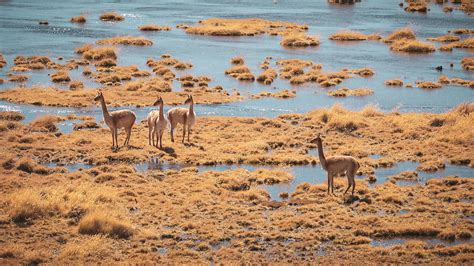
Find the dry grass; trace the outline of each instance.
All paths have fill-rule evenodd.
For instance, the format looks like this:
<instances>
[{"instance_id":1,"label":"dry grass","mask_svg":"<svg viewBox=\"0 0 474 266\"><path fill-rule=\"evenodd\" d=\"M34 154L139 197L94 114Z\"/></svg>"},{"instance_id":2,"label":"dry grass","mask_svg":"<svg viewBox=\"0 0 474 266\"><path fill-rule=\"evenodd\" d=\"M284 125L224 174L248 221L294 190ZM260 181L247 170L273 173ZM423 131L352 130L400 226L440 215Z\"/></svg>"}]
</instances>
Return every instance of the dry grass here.
<instances>
[{"instance_id":1,"label":"dry grass","mask_svg":"<svg viewBox=\"0 0 474 266\"><path fill-rule=\"evenodd\" d=\"M113 59L113 60L117 59L117 55L118 53L116 48L111 46L97 47L94 48L90 45L86 45L76 49L76 53L80 53L82 52L84 58L88 59L89 60L94 60Z\"/></svg>"},{"instance_id":2,"label":"dry grass","mask_svg":"<svg viewBox=\"0 0 474 266\"><path fill-rule=\"evenodd\" d=\"M390 49L396 51L410 53L428 53L433 52L436 50L435 46L429 43L424 42L416 40L400 40L395 42L394 42L390 45Z\"/></svg>"},{"instance_id":3,"label":"dry grass","mask_svg":"<svg viewBox=\"0 0 474 266\"><path fill-rule=\"evenodd\" d=\"M92 44L85 44L83 45L74 49L75 53L82 54L89 50L90 50L94 47L93 46Z\"/></svg>"},{"instance_id":4,"label":"dry grass","mask_svg":"<svg viewBox=\"0 0 474 266\"><path fill-rule=\"evenodd\" d=\"M360 69L355 69L351 71L354 74L364 77L370 77L374 75L375 73L376 72L372 69L368 68L362 68Z\"/></svg>"},{"instance_id":5,"label":"dry grass","mask_svg":"<svg viewBox=\"0 0 474 266\"><path fill-rule=\"evenodd\" d=\"M268 68L261 74L257 77L257 81L267 85L270 85L278 75L276 71L276 70Z\"/></svg>"},{"instance_id":6,"label":"dry grass","mask_svg":"<svg viewBox=\"0 0 474 266\"><path fill-rule=\"evenodd\" d=\"M199 21L200 25L183 27L188 34L193 34L217 36L252 36L266 33L272 35L282 35L291 32L301 32L307 30L307 26L288 22L272 21L261 19L252 18L248 19L230 19L213 18Z\"/></svg>"},{"instance_id":7,"label":"dry grass","mask_svg":"<svg viewBox=\"0 0 474 266\"><path fill-rule=\"evenodd\" d=\"M451 78L451 79L444 75L439 77L438 82L442 84L449 84L467 87L472 88L474 88L474 81L472 80L467 80L459 78Z\"/></svg>"},{"instance_id":8,"label":"dry grass","mask_svg":"<svg viewBox=\"0 0 474 266\"><path fill-rule=\"evenodd\" d=\"M374 34L367 35L360 32L355 31L343 30L345 31L340 31L333 34L329 37L330 40L339 41L356 41L375 40L380 40L382 37L380 35Z\"/></svg>"},{"instance_id":9,"label":"dry grass","mask_svg":"<svg viewBox=\"0 0 474 266\"><path fill-rule=\"evenodd\" d=\"M228 68L225 72L225 74L230 76L238 80L245 81L253 81L255 80L255 76L253 75L248 67L244 65L240 65L238 66L234 66L229 69Z\"/></svg>"},{"instance_id":10,"label":"dry grass","mask_svg":"<svg viewBox=\"0 0 474 266\"><path fill-rule=\"evenodd\" d=\"M319 45L320 42L318 37L310 36L307 35L302 33L294 33L292 34L284 35L280 43L282 46L289 47L302 47L315 46Z\"/></svg>"},{"instance_id":11,"label":"dry grass","mask_svg":"<svg viewBox=\"0 0 474 266\"><path fill-rule=\"evenodd\" d=\"M3 111L1 112L0 113L0 120L15 121L20 121L24 119L25 117L21 112L13 111Z\"/></svg>"},{"instance_id":12,"label":"dry grass","mask_svg":"<svg viewBox=\"0 0 474 266\"><path fill-rule=\"evenodd\" d=\"M448 44L440 46L439 49L439 50L444 51L452 51L454 47L455 48L460 48L473 49L474 47L474 37L472 37L462 41L452 42Z\"/></svg>"},{"instance_id":13,"label":"dry grass","mask_svg":"<svg viewBox=\"0 0 474 266\"><path fill-rule=\"evenodd\" d=\"M445 42L452 42L459 41L460 39L460 37L455 35L444 35L442 36L430 38L427 38L428 41Z\"/></svg>"},{"instance_id":14,"label":"dry grass","mask_svg":"<svg viewBox=\"0 0 474 266\"><path fill-rule=\"evenodd\" d=\"M296 91L294 90L282 90L282 91L274 93L268 92L262 92L257 94L251 95L251 98L255 99L259 99L265 97L283 98L283 99L296 97Z\"/></svg>"},{"instance_id":15,"label":"dry grass","mask_svg":"<svg viewBox=\"0 0 474 266\"><path fill-rule=\"evenodd\" d=\"M106 13L102 13L99 17L100 20L105 21L123 21L125 17L117 13L113 12L104 12Z\"/></svg>"},{"instance_id":16,"label":"dry grass","mask_svg":"<svg viewBox=\"0 0 474 266\"><path fill-rule=\"evenodd\" d=\"M122 238L126 239L134 235L134 231L130 224L118 219L114 218L109 214L102 211L95 211L88 214L80 220L78 232L81 234L94 235L100 234L110 236L116 238Z\"/></svg>"},{"instance_id":17,"label":"dry grass","mask_svg":"<svg viewBox=\"0 0 474 266\"><path fill-rule=\"evenodd\" d=\"M170 31L171 29L171 27L167 26L163 26L152 24L147 24L149 25L144 25L139 27L139 30L144 31Z\"/></svg>"},{"instance_id":18,"label":"dry grass","mask_svg":"<svg viewBox=\"0 0 474 266\"><path fill-rule=\"evenodd\" d=\"M81 15L80 16L76 16L71 18L70 21L70 22L75 23L86 23L86 21L87 21L85 16Z\"/></svg>"},{"instance_id":19,"label":"dry grass","mask_svg":"<svg viewBox=\"0 0 474 266\"><path fill-rule=\"evenodd\" d=\"M0 68L3 68L7 63L3 55L3 54L0 53Z\"/></svg>"},{"instance_id":20,"label":"dry grass","mask_svg":"<svg viewBox=\"0 0 474 266\"><path fill-rule=\"evenodd\" d=\"M416 81L417 88L418 87L424 89L435 89L442 88L442 84L436 82L420 81Z\"/></svg>"},{"instance_id":21,"label":"dry grass","mask_svg":"<svg viewBox=\"0 0 474 266\"><path fill-rule=\"evenodd\" d=\"M396 86L400 87L404 84L402 80L398 79L393 79L391 80L387 80L383 83L387 86Z\"/></svg>"},{"instance_id":22,"label":"dry grass","mask_svg":"<svg viewBox=\"0 0 474 266\"><path fill-rule=\"evenodd\" d=\"M29 78L29 76L27 75L10 75L8 81L13 82L21 82L19 83L27 81Z\"/></svg>"},{"instance_id":23,"label":"dry grass","mask_svg":"<svg viewBox=\"0 0 474 266\"><path fill-rule=\"evenodd\" d=\"M329 97L330 96L337 97L357 96L367 96L372 94L375 92L371 89L363 88L355 89L351 89L344 87L328 92Z\"/></svg>"},{"instance_id":24,"label":"dry grass","mask_svg":"<svg viewBox=\"0 0 474 266\"><path fill-rule=\"evenodd\" d=\"M461 28L457 28L459 29L448 30L449 33L458 34L458 35L465 34L470 34L474 33L474 29Z\"/></svg>"},{"instance_id":25,"label":"dry grass","mask_svg":"<svg viewBox=\"0 0 474 266\"><path fill-rule=\"evenodd\" d=\"M66 83L71 81L70 76L69 78L69 73L65 71L60 71L55 73L54 73L50 75L51 81L57 83Z\"/></svg>"},{"instance_id":26,"label":"dry grass","mask_svg":"<svg viewBox=\"0 0 474 266\"><path fill-rule=\"evenodd\" d=\"M469 70L474 70L474 58L472 57L466 57L461 60L461 66L464 68L462 69Z\"/></svg>"},{"instance_id":27,"label":"dry grass","mask_svg":"<svg viewBox=\"0 0 474 266\"><path fill-rule=\"evenodd\" d=\"M76 80L74 80L70 82L69 88L72 90L76 90L83 89L84 87L84 85L82 81Z\"/></svg>"},{"instance_id":28,"label":"dry grass","mask_svg":"<svg viewBox=\"0 0 474 266\"><path fill-rule=\"evenodd\" d=\"M416 36L414 32L411 28L405 27L406 28L401 28L394 31L385 38L383 40L384 42L389 43L390 43L401 40L415 40L416 38Z\"/></svg>"},{"instance_id":29,"label":"dry grass","mask_svg":"<svg viewBox=\"0 0 474 266\"><path fill-rule=\"evenodd\" d=\"M154 43L150 40L143 37L122 36L117 36L117 37L102 39L97 41L96 43L102 45L128 45L145 46L149 46L153 44Z\"/></svg>"},{"instance_id":30,"label":"dry grass","mask_svg":"<svg viewBox=\"0 0 474 266\"><path fill-rule=\"evenodd\" d=\"M243 65L244 63L244 59L242 57L239 56L231 58L230 63L234 65Z\"/></svg>"},{"instance_id":31,"label":"dry grass","mask_svg":"<svg viewBox=\"0 0 474 266\"><path fill-rule=\"evenodd\" d=\"M410 1L408 6L403 9L407 12L420 12L425 13L429 11L428 4L424 1L423 0L421 1L411 2Z\"/></svg>"}]
</instances>

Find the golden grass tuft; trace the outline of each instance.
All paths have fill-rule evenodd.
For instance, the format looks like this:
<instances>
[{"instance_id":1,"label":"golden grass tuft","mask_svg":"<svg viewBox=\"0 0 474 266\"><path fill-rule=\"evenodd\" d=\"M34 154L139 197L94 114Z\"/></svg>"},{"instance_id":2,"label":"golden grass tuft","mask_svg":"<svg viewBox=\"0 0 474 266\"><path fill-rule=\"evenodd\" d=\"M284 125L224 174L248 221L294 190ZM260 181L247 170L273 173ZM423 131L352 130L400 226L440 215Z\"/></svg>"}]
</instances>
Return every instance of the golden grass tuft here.
<instances>
[{"instance_id":1,"label":"golden grass tuft","mask_svg":"<svg viewBox=\"0 0 474 266\"><path fill-rule=\"evenodd\" d=\"M329 37L330 40L339 41L356 41L375 40L380 40L382 37L380 35L374 34L367 35L360 32L355 31L343 30L344 31L340 31L333 34Z\"/></svg>"},{"instance_id":2,"label":"golden grass tuft","mask_svg":"<svg viewBox=\"0 0 474 266\"><path fill-rule=\"evenodd\" d=\"M244 63L244 59L242 57L238 56L231 58L230 63L234 65L243 65Z\"/></svg>"},{"instance_id":3,"label":"golden grass tuft","mask_svg":"<svg viewBox=\"0 0 474 266\"><path fill-rule=\"evenodd\" d=\"M276 70L268 68L261 74L257 77L257 81L267 85L270 85L272 82L273 84L274 79L277 78L277 74Z\"/></svg>"},{"instance_id":4,"label":"golden grass tuft","mask_svg":"<svg viewBox=\"0 0 474 266\"><path fill-rule=\"evenodd\" d=\"M15 111L1 111L0 114L0 120L15 121L20 121L24 119L25 117L21 112Z\"/></svg>"},{"instance_id":5,"label":"golden grass tuft","mask_svg":"<svg viewBox=\"0 0 474 266\"><path fill-rule=\"evenodd\" d=\"M292 33L290 34L284 35L283 39L281 40L280 44L285 47L301 47L316 46L320 44L319 38L317 37L311 36L301 33Z\"/></svg>"},{"instance_id":6,"label":"golden grass tuft","mask_svg":"<svg viewBox=\"0 0 474 266\"><path fill-rule=\"evenodd\" d=\"M401 28L394 31L386 37L386 38L382 40L387 43L391 43L396 41L405 39L410 40L415 40L416 38L416 36L414 32L411 28L405 27L406 28Z\"/></svg>"},{"instance_id":7,"label":"golden grass tuft","mask_svg":"<svg viewBox=\"0 0 474 266\"><path fill-rule=\"evenodd\" d=\"M144 25L139 27L139 30L144 31L170 31L171 29L171 27L167 26L163 26L152 24L147 24L149 25Z\"/></svg>"},{"instance_id":8,"label":"golden grass tuft","mask_svg":"<svg viewBox=\"0 0 474 266\"><path fill-rule=\"evenodd\" d=\"M109 214L102 212L96 211L87 214L80 220L79 225L78 231L80 234L93 235L98 235L100 234L109 236L115 238L120 238L127 239L134 235L134 231L130 224L128 223L113 217Z\"/></svg>"},{"instance_id":9,"label":"golden grass tuft","mask_svg":"<svg viewBox=\"0 0 474 266\"><path fill-rule=\"evenodd\" d=\"M51 79L52 82L59 83L63 83L70 82L71 80L69 76L69 73L65 71L61 71L54 73L50 75Z\"/></svg>"},{"instance_id":10,"label":"golden grass tuft","mask_svg":"<svg viewBox=\"0 0 474 266\"><path fill-rule=\"evenodd\" d=\"M351 73L364 77L369 77L374 75L375 73L376 72L372 69L368 68L362 68L360 69L355 69L351 71Z\"/></svg>"},{"instance_id":11,"label":"golden grass tuft","mask_svg":"<svg viewBox=\"0 0 474 266\"><path fill-rule=\"evenodd\" d=\"M150 40L143 37L123 36L119 36L115 37L103 39L96 41L97 44L104 45L128 45L145 46L149 46L153 44L154 43Z\"/></svg>"},{"instance_id":12,"label":"golden grass tuft","mask_svg":"<svg viewBox=\"0 0 474 266\"><path fill-rule=\"evenodd\" d=\"M105 12L99 16L99 19L103 21L123 21L125 17L115 12Z\"/></svg>"},{"instance_id":13,"label":"golden grass tuft","mask_svg":"<svg viewBox=\"0 0 474 266\"><path fill-rule=\"evenodd\" d=\"M86 21L87 21L85 16L81 15L80 16L76 16L71 18L70 21L70 22L75 23L86 23Z\"/></svg>"},{"instance_id":14,"label":"golden grass tuft","mask_svg":"<svg viewBox=\"0 0 474 266\"><path fill-rule=\"evenodd\" d=\"M13 82L21 82L19 83L27 81L29 78L29 76L27 75L10 75L8 81Z\"/></svg>"},{"instance_id":15,"label":"golden grass tuft","mask_svg":"<svg viewBox=\"0 0 474 266\"><path fill-rule=\"evenodd\" d=\"M459 29L448 30L449 33L458 34L458 35L465 34L470 34L474 33L474 29L461 28L457 28Z\"/></svg>"},{"instance_id":16,"label":"golden grass tuft","mask_svg":"<svg viewBox=\"0 0 474 266\"><path fill-rule=\"evenodd\" d=\"M427 89L435 89L442 88L442 84L441 84L437 82L432 82L420 81L416 81L416 84L418 88Z\"/></svg>"},{"instance_id":17,"label":"golden grass tuft","mask_svg":"<svg viewBox=\"0 0 474 266\"><path fill-rule=\"evenodd\" d=\"M428 38L427 39L428 41L445 42L452 42L459 41L460 39L460 37L455 35L443 35L443 36Z\"/></svg>"},{"instance_id":18,"label":"golden grass tuft","mask_svg":"<svg viewBox=\"0 0 474 266\"><path fill-rule=\"evenodd\" d=\"M440 46L439 49L441 51L452 51L454 47L455 48L459 48L472 49L474 48L474 37L472 37L462 41L452 42L448 44Z\"/></svg>"},{"instance_id":19,"label":"golden grass tuft","mask_svg":"<svg viewBox=\"0 0 474 266\"><path fill-rule=\"evenodd\" d=\"M257 94L251 95L251 98L255 99L259 99L265 97L283 98L284 99L288 98L292 98L296 96L296 91L294 90L286 90L288 89L278 92L274 93L268 92L261 92Z\"/></svg>"},{"instance_id":20,"label":"golden grass tuft","mask_svg":"<svg viewBox=\"0 0 474 266\"><path fill-rule=\"evenodd\" d=\"M252 36L266 33L272 35L279 35L286 34L290 32L301 32L307 30L308 26L288 22L272 21L254 18L244 19L232 19L213 18L199 21L200 25L192 26L179 26L182 28L189 34L194 34L216 36Z\"/></svg>"},{"instance_id":21,"label":"golden grass tuft","mask_svg":"<svg viewBox=\"0 0 474 266\"><path fill-rule=\"evenodd\" d=\"M399 87L403 86L404 82L402 80L398 79L393 79L391 80L387 80L383 83L387 86L399 86Z\"/></svg>"},{"instance_id":22,"label":"golden grass tuft","mask_svg":"<svg viewBox=\"0 0 474 266\"><path fill-rule=\"evenodd\" d=\"M330 96L337 97L357 96L367 96L372 94L375 92L371 89L364 88L356 89L351 89L344 87L328 92L329 97Z\"/></svg>"},{"instance_id":23,"label":"golden grass tuft","mask_svg":"<svg viewBox=\"0 0 474 266\"><path fill-rule=\"evenodd\" d=\"M61 118L57 116L51 115L46 115L37 118L30 123L31 127L38 131L45 132L56 132L58 129L56 125L57 122L61 121Z\"/></svg>"},{"instance_id":24,"label":"golden grass tuft","mask_svg":"<svg viewBox=\"0 0 474 266\"><path fill-rule=\"evenodd\" d=\"M461 60L461 66L464 68L462 69L469 70L474 70L474 57L466 57Z\"/></svg>"},{"instance_id":25,"label":"golden grass tuft","mask_svg":"<svg viewBox=\"0 0 474 266\"><path fill-rule=\"evenodd\" d=\"M91 50L93 47L93 45L91 44L85 44L83 45L74 49L75 53L80 54L82 54L86 52L87 51Z\"/></svg>"},{"instance_id":26,"label":"golden grass tuft","mask_svg":"<svg viewBox=\"0 0 474 266\"><path fill-rule=\"evenodd\" d=\"M435 51L436 50L435 46L429 43L424 42L416 40L411 40L401 39L403 40L396 41L391 44L390 49L396 51L410 53L430 53Z\"/></svg>"},{"instance_id":27,"label":"golden grass tuft","mask_svg":"<svg viewBox=\"0 0 474 266\"><path fill-rule=\"evenodd\" d=\"M3 68L7 63L2 53L0 53L0 68Z\"/></svg>"},{"instance_id":28,"label":"golden grass tuft","mask_svg":"<svg viewBox=\"0 0 474 266\"><path fill-rule=\"evenodd\" d=\"M96 60L111 59L115 60L117 57L117 50L115 47L109 46L99 47L95 47L95 48L87 46L88 48L83 53L83 57L89 60Z\"/></svg>"},{"instance_id":29,"label":"golden grass tuft","mask_svg":"<svg viewBox=\"0 0 474 266\"><path fill-rule=\"evenodd\" d=\"M229 69L228 68L225 72L225 74L230 76L236 79L243 81L253 81L255 80L255 76L253 75L248 67L244 65L240 65L238 66L234 66Z\"/></svg>"},{"instance_id":30,"label":"golden grass tuft","mask_svg":"<svg viewBox=\"0 0 474 266\"><path fill-rule=\"evenodd\" d=\"M409 5L403 9L407 12L420 12L425 13L429 11L428 5L425 1L421 0L422 1L415 1L409 2Z\"/></svg>"}]
</instances>

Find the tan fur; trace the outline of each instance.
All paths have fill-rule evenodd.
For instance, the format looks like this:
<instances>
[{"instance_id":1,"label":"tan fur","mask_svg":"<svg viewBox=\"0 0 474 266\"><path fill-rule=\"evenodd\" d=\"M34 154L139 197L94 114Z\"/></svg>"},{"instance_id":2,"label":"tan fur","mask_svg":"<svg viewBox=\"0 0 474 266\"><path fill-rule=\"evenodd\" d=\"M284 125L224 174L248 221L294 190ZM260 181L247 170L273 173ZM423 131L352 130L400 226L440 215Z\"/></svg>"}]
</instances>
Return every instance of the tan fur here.
<instances>
[{"instance_id":1,"label":"tan fur","mask_svg":"<svg viewBox=\"0 0 474 266\"><path fill-rule=\"evenodd\" d=\"M125 129L127 136L125 141L124 146L129 144L131 133L132 128L136 119L136 115L132 111L128 110L122 110L114 111L109 113L107 108L103 94L99 91L97 95L93 100L100 100L105 122L107 126L111 129L113 144L112 148L118 148L118 129L123 128Z\"/></svg>"},{"instance_id":2,"label":"tan fur","mask_svg":"<svg viewBox=\"0 0 474 266\"><path fill-rule=\"evenodd\" d=\"M171 141L174 142L173 134L174 130L178 124L183 124L183 133L182 142L184 143L185 136L186 134L186 129L188 133L188 143L190 140L190 134L192 126L195 124L196 119L196 115L193 109L194 102L192 96L188 94L188 97L184 104L190 104L189 109L183 108L174 108L168 111L167 115L170 125Z\"/></svg>"},{"instance_id":3,"label":"tan fur","mask_svg":"<svg viewBox=\"0 0 474 266\"><path fill-rule=\"evenodd\" d=\"M318 153L321 164L323 169L327 171L328 175L328 195L330 192L330 188L333 194L334 192L334 177L340 175L345 174L348 179L348 186L344 193L345 194L349 189L352 185L352 195L354 194L355 186L355 176L360 165L354 157L350 156L333 156L326 158L323 151L322 140L319 135L312 141L317 143L318 149Z\"/></svg>"},{"instance_id":4,"label":"tan fur","mask_svg":"<svg viewBox=\"0 0 474 266\"><path fill-rule=\"evenodd\" d=\"M159 105L160 107L159 111L155 110L151 111L148 116L147 118L149 133L149 145L159 146L158 145L158 141L159 139L160 149L162 149L162 136L167 126L167 121L164 115L164 103L161 97L158 97L157 101L153 104L154 106ZM156 145L155 142L155 135L156 137Z\"/></svg>"}]
</instances>

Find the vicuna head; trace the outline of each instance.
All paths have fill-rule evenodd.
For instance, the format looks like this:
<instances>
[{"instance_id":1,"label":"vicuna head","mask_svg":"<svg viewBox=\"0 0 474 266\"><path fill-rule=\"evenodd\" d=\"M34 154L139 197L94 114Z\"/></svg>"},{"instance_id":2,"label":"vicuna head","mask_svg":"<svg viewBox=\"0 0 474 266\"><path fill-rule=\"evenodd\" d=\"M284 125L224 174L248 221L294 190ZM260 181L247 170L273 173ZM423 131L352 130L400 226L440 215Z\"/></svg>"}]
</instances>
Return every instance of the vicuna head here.
<instances>
[{"instance_id":1,"label":"vicuna head","mask_svg":"<svg viewBox=\"0 0 474 266\"><path fill-rule=\"evenodd\" d=\"M161 96L158 96L157 99L153 104L153 106L155 106L163 104L163 101Z\"/></svg>"},{"instance_id":2,"label":"vicuna head","mask_svg":"<svg viewBox=\"0 0 474 266\"><path fill-rule=\"evenodd\" d=\"M103 95L101 91L97 91L97 94L95 98L94 97L94 101L97 101L103 99Z\"/></svg>"},{"instance_id":3,"label":"vicuna head","mask_svg":"<svg viewBox=\"0 0 474 266\"><path fill-rule=\"evenodd\" d=\"M188 104L193 103L193 99L191 95L188 95L188 97L184 103L184 104Z\"/></svg>"},{"instance_id":4,"label":"vicuna head","mask_svg":"<svg viewBox=\"0 0 474 266\"><path fill-rule=\"evenodd\" d=\"M317 136L317 137L310 141L312 143L322 143L322 140L320 132Z\"/></svg>"}]
</instances>

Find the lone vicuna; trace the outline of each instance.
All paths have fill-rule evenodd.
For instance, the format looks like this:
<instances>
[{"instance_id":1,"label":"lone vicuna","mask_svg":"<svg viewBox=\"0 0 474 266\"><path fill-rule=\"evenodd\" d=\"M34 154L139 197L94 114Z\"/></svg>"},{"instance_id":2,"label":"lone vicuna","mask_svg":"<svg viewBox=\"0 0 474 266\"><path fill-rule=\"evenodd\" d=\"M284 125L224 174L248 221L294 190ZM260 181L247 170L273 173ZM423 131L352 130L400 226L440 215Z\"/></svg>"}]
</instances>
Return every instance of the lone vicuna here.
<instances>
[{"instance_id":1,"label":"lone vicuna","mask_svg":"<svg viewBox=\"0 0 474 266\"><path fill-rule=\"evenodd\" d=\"M346 174L348 181L348 186L344 193L345 194L349 189L352 185L352 195L354 194L355 186L355 176L360 165L354 157L350 156L333 156L326 158L323 151L322 140L319 134L312 142L317 144L319 158L322 168L327 171L328 175L328 195L330 192L330 187L333 194L334 194L334 177L341 174Z\"/></svg>"},{"instance_id":2,"label":"lone vicuna","mask_svg":"<svg viewBox=\"0 0 474 266\"><path fill-rule=\"evenodd\" d=\"M174 142L173 134L174 130L178 124L183 124L183 135L182 142L184 143L186 133L186 129L188 133L188 143L190 140L190 134L192 126L195 124L196 119L196 115L193 109L194 102L193 101L193 97L190 94L183 104L189 104L189 109L183 108L174 108L168 111L167 115L170 125L171 141Z\"/></svg>"},{"instance_id":3,"label":"lone vicuna","mask_svg":"<svg viewBox=\"0 0 474 266\"><path fill-rule=\"evenodd\" d=\"M129 144L131 133L132 128L136 119L136 115L132 111L128 110L120 110L114 111L109 113L102 92L98 91L97 96L93 99L96 101L100 100L104 118L106 125L110 128L112 135L113 144L112 148L118 148L118 141L117 137L118 133L118 129L123 128L125 129L127 136L125 141L124 146Z\"/></svg>"},{"instance_id":4,"label":"lone vicuna","mask_svg":"<svg viewBox=\"0 0 474 266\"><path fill-rule=\"evenodd\" d=\"M155 110L151 111L147 117L149 134L149 145L153 145L157 147L158 145L158 139L159 141L160 149L162 149L162 137L168 123L164 115L164 111L163 109L164 103L161 97L159 95L153 106L160 105L159 111ZM155 135L156 137L156 145L155 142Z\"/></svg>"}]
</instances>

